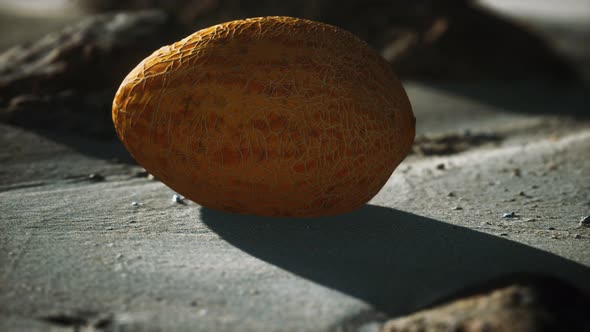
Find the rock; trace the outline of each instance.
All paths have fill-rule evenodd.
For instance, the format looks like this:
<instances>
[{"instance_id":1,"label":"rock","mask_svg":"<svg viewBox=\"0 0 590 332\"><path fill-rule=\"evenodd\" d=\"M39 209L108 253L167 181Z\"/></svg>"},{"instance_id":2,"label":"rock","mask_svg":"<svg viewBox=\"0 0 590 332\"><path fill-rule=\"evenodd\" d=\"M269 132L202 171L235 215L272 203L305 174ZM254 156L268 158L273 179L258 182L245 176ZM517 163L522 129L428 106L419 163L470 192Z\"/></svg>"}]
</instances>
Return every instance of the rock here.
<instances>
[{"instance_id":1,"label":"rock","mask_svg":"<svg viewBox=\"0 0 590 332\"><path fill-rule=\"evenodd\" d=\"M92 11L150 8L162 8L173 13L183 22L195 30L214 24L240 18L273 15L283 15L322 21L351 31L379 50L394 66L402 78L446 79L451 78L459 79L491 78L497 79L542 77L549 80L563 80L578 79L575 71L550 48L545 41L531 32L478 6L474 0L379 1L368 4L361 0L329 0L289 2L243 0L238 2L230 0L172 0L134 0L125 2L113 0L80 0L83 7Z\"/></svg>"},{"instance_id":2,"label":"rock","mask_svg":"<svg viewBox=\"0 0 590 332\"><path fill-rule=\"evenodd\" d=\"M381 332L424 331L463 331L467 332L484 331L519 331L523 332L532 331L583 331L589 326L590 320L585 313L585 309L590 303L590 298L568 284L558 280L545 278L537 280L530 280L495 289L489 292L471 296L439 306L386 322Z\"/></svg>"},{"instance_id":3,"label":"rock","mask_svg":"<svg viewBox=\"0 0 590 332\"><path fill-rule=\"evenodd\" d=\"M105 181L105 177L102 175L98 173L91 173L88 177L89 180L93 182L101 182Z\"/></svg>"},{"instance_id":4,"label":"rock","mask_svg":"<svg viewBox=\"0 0 590 332\"><path fill-rule=\"evenodd\" d=\"M171 16L161 11L139 11L141 12L97 15L65 28L61 32L49 34L35 43L13 47L0 55L0 99L9 101L4 105L0 105L0 120L28 128L41 128L64 129L91 136L114 137L111 121L111 111L112 97L125 75L142 59L154 50L182 36L184 32Z\"/></svg>"},{"instance_id":5,"label":"rock","mask_svg":"<svg viewBox=\"0 0 590 332\"><path fill-rule=\"evenodd\" d=\"M77 331L82 327L85 331L88 327L91 330L97 329L101 330L110 327L113 321L114 315L109 313L98 313L90 311L76 311L78 312L57 313L41 317L39 317L40 320L45 321L59 327L66 328L72 328Z\"/></svg>"},{"instance_id":6,"label":"rock","mask_svg":"<svg viewBox=\"0 0 590 332\"><path fill-rule=\"evenodd\" d=\"M513 210L512 212L504 213L502 214L502 218L510 219L515 218L519 217L518 216Z\"/></svg>"},{"instance_id":7,"label":"rock","mask_svg":"<svg viewBox=\"0 0 590 332\"><path fill-rule=\"evenodd\" d=\"M425 20L421 28L409 25L405 29L401 26L397 29L398 33L383 48L383 54L395 67L401 77L414 77L432 79L490 79L497 80L518 78L523 79L543 78L550 81L576 81L580 78L571 65L567 64L544 40L527 29L479 7L471 1L456 1L454 6L448 2L440 2Z\"/></svg>"},{"instance_id":8,"label":"rock","mask_svg":"<svg viewBox=\"0 0 590 332\"><path fill-rule=\"evenodd\" d=\"M468 133L452 133L448 134L435 136L417 136L414 142L413 152L420 155L430 156L435 155L449 155L458 153L489 143L498 143L502 141L503 137L497 134L477 133L478 134Z\"/></svg>"},{"instance_id":9,"label":"rock","mask_svg":"<svg viewBox=\"0 0 590 332\"><path fill-rule=\"evenodd\" d=\"M271 15L282 15L313 19L338 26L356 34L382 53L388 59L402 79L455 80L470 82L475 79L503 81L515 79L541 82L566 81L579 81L579 75L541 39L528 30L482 9L471 0L423 1L385 1L368 4L359 0L329 0L296 2L212 0L191 1L187 0L144 0L118 1L78 0L81 6L92 12L128 9L161 8L157 10L97 15L45 37L33 44L16 46L0 55L0 120L28 128L65 130L88 136L106 138L114 137L110 112L112 98L123 77L142 59L157 49L204 27L238 18ZM470 91L474 98L490 98L495 103L514 103L512 88L508 88L508 95L494 93L491 97L487 95L487 88L477 85L482 91ZM467 93L460 87L445 87L459 93Z\"/></svg>"}]
</instances>

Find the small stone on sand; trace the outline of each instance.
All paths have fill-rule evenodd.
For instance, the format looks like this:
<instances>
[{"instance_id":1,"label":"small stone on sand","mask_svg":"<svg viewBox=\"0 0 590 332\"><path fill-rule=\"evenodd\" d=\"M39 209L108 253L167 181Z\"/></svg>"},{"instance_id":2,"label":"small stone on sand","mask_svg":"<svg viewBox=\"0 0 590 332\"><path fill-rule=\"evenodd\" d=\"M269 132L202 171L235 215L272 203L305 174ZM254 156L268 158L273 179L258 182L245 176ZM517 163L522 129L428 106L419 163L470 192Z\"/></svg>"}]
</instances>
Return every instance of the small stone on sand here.
<instances>
[{"instance_id":1,"label":"small stone on sand","mask_svg":"<svg viewBox=\"0 0 590 332\"><path fill-rule=\"evenodd\" d=\"M91 173L88 177L89 180L95 182L101 182L105 180L105 177L100 174L96 173Z\"/></svg>"},{"instance_id":2,"label":"small stone on sand","mask_svg":"<svg viewBox=\"0 0 590 332\"><path fill-rule=\"evenodd\" d=\"M184 202L184 198L177 194L174 194L172 197L172 201L173 203L182 204L187 204Z\"/></svg>"},{"instance_id":3,"label":"small stone on sand","mask_svg":"<svg viewBox=\"0 0 590 332\"><path fill-rule=\"evenodd\" d=\"M518 217L514 211L507 213L505 213L501 216L504 218L514 218Z\"/></svg>"}]
</instances>

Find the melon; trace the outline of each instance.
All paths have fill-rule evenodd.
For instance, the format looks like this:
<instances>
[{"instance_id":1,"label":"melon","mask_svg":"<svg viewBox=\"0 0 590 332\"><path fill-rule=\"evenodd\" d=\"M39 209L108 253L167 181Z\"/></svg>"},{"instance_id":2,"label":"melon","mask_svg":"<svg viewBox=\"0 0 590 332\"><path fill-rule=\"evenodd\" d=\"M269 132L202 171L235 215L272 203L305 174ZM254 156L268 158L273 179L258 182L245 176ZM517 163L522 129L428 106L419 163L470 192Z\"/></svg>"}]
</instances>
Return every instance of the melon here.
<instances>
[{"instance_id":1,"label":"melon","mask_svg":"<svg viewBox=\"0 0 590 332\"><path fill-rule=\"evenodd\" d=\"M390 66L378 53L352 34L333 26L308 20L288 17L259 17L228 22L201 30L173 44L160 48L137 65L124 79L113 100L112 115L115 128L122 143L139 164L176 192L204 207L229 212L267 216L314 217L345 213L361 207L376 195L411 149L415 133L415 120L406 92Z\"/></svg>"}]
</instances>

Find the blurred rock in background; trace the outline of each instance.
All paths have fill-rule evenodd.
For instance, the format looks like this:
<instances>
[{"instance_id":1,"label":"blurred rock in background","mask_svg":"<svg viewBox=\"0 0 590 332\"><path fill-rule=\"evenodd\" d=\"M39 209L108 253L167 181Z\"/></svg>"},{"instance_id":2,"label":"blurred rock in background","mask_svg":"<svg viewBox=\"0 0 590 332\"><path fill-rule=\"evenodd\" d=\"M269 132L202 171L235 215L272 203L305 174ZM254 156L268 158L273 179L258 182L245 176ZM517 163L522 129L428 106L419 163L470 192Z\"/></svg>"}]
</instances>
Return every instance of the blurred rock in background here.
<instances>
[{"instance_id":1,"label":"blurred rock in background","mask_svg":"<svg viewBox=\"0 0 590 332\"><path fill-rule=\"evenodd\" d=\"M182 27L163 11L152 10L123 13L96 15L69 26L59 32L51 33L34 43L16 46L0 54L0 96L5 102L0 113L0 119L25 127L63 129L90 136L112 138L113 134L110 112L113 96L120 83L128 72L146 56L156 49L175 40L184 33Z\"/></svg>"},{"instance_id":2,"label":"blurred rock in background","mask_svg":"<svg viewBox=\"0 0 590 332\"><path fill-rule=\"evenodd\" d=\"M392 62L398 73L404 78L437 79L495 79L534 78L567 80L576 79L576 72L550 49L543 40L525 28L500 17L468 0L414 0L377 1L345 0L258 1L252 0L143 0L125 1L76 0L79 5L91 11L105 11L150 8L159 8L170 12L191 29L195 30L218 23L230 20L256 16L281 15L300 17L321 21L341 27L354 33L382 52L385 58Z\"/></svg>"},{"instance_id":3,"label":"blurred rock in background","mask_svg":"<svg viewBox=\"0 0 590 332\"><path fill-rule=\"evenodd\" d=\"M374 1L348 0L255 1L251 0L135 0L125 1L103 0L55 0L81 16L91 16L58 32L53 32L33 43L15 46L0 55L0 120L27 127L64 129L95 137L114 137L110 116L110 106L113 95L124 76L143 58L159 47L177 40L198 29L233 19L271 15L283 15L308 18L332 24L351 31L380 51L403 79L452 82L497 81L504 82L508 80L554 82L572 84L580 83L580 74L542 39L527 29L499 16L469 0L417 0Z\"/></svg>"}]
</instances>

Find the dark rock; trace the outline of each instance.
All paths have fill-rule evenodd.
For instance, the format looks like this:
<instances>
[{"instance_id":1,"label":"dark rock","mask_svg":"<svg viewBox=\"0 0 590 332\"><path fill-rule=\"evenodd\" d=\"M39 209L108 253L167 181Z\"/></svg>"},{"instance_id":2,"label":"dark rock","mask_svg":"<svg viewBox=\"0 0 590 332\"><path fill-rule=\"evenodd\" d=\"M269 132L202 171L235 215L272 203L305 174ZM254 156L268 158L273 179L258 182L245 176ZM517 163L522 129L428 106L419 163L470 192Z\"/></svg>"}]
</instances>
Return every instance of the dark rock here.
<instances>
[{"instance_id":1,"label":"dark rock","mask_svg":"<svg viewBox=\"0 0 590 332\"><path fill-rule=\"evenodd\" d=\"M74 92L69 90L54 94L46 93L18 95L12 99L8 107L0 110L0 119L26 128L51 130L58 129L74 132L87 136L102 138L113 138L114 134L110 111L114 92L107 87L97 91L84 91L78 90Z\"/></svg>"},{"instance_id":2,"label":"dark rock","mask_svg":"<svg viewBox=\"0 0 590 332\"><path fill-rule=\"evenodd\" d=\"M390 44L383 47L383 55L391 62L402 77L413 77L431 79L489 79L496 80L541 78L550 81L579 81L579 76L571 65L567 63L539 37L527 29L477 6L471 1L446 1L438 4L420 29L410 25L404 29L400 27L398 36L391 39Z\"/></svg>"},{"instance_id":3,"label":"dark rock","mask_svg":"<svg viewBox=\"0 0 590 332\"><path fill-rule=\"evenodd\" d=\"M505 218L509 219L513 218L517 218L519 216L513 211L508 213L503 213L502 217Z\"/></svg>"},{"instance_id":4,"label":"dark rock","mask_svg":"<svg viewBox=\"0 0 590 332\"><path fill-rule=\"evenodd\" d=\"M101 313L79 310L81 311L57 313L38 318L41 320L60 327L66 327L73 328L75 331L79 331L82 327L85 331L89 327L93 327L97 329L106 329L113 323L113 315L109 313Z\"/></svg>"},{"instance_id":5,"label":"dark rock","mask_svg":"<svg viewBox=\"0 0 590 332\"><path fill-rule=\"evenodd\" d=\"M564 61L540 38L527 29L500 17L480 7L473 0L452 0L438 1L430 0L408 1L404 0L388 1L336 0L297 1L247 0L238 1L228 0L134 0L130 1L104 0L79 0L84 7L93 11L151 8L161 8L173 13L183 22L194 30L214 24L239 18L272 15L282 15L299 17L322 21L351 31L377 49L393 64L399 74L404 78L449 79L486 79L543 78L547 80L563 80L578 79L575 71Z\"/></svg>"},{"instance_id":6,"label":"dark rock","mask_svg":"<svg viewBox=\"0 0 590 332\"><path fill-rule=\"evenodd\" d=\"M423 331L488 331L492 332L499 331L586 331L590 320L584 312L590 303L590 299L587 295L562 281L546 278L535 280L527 280L473 295L403 317L388 321L383 327L382 332Z\"/></svg>"},{"instance_id":7,"label":"dark rock","mask_svg":"<svg viewBox=\"0 0 590 332\"><path fill-rule=\"evenodd\" d=\"M0 110L0 119L23 127L49 129L63 129L91 136L114 137L111 121L111 105L114 94L125 75L140 61L156 49L178 39L186 33L180 27L168 14L161 11L142 11L134 13L121 13L100 15L88 18L57 33L53 33L32 44L16 46L0 55L0 99L9 101Z\"/></svg>"},{"instance_id":8,"label":"dark rock","mask_svg":"<svg viewBox=\"0 0 590 332\"><path fill-rule=\"evenodd\" d=\"M105 177L102 175L98 173L93 173L88 176L88 179L93 182L101 182L105 181Z\"/></svg>"},{"instance_id":9,"label":"dark rock","mask_svg":"<svg viewBox=\"0 0 590 332\"><path fill-rule=\"evenodd\" d=\"M503 138L502 136L495 134L491 134L481 133L477 134L467 133L463 133L459 134L449 134L429 137L425 136L416 137L413 148L413 152L422 155L430 156L431 155L449 155L465 151L475 147L490 143L499 143Z\"/></svg>"},{"instance_id":10,"label":"dark rock","mask_svg":"<svg viewBox=\"0 0 590 332\"><path fill-rule=\"evenodd\" d=\"M140 169L142 170L137 170L134 175L135 175L135 177L143 178L147 178L150 174L144 169Z\"/></svg>"},{"instance_id":11,"label":"dark rock","mask_svg":"<svg viewBox=\"0 0 590 332\"><path fill-rule=\"evenodd\" d=\"M213 0L145 0L117 1L79 0L80 5L92 11L104 11L128 9L161 8L156 10L98 15L66 28L60 32L50 34L35 43L17 46L0 55L0 120L21 126L38 129L60 129L88 136L110 138L115 136L111 121L110 110L113 96L125 75L141 60L158 48L180 39L189 33L210 25L239 18L269 15L287 15L323 21L351 31L380 51L393 65L402 78L423 79L481 79L504 80L508 79L577 80L577 74L540 39L527 30L478 7L470 0L381 1L368 3L360 0L327 0L299 2ZM457 145L421 149L424 154L448 154L464 148Z\"/></svg>"}]
</instances>

